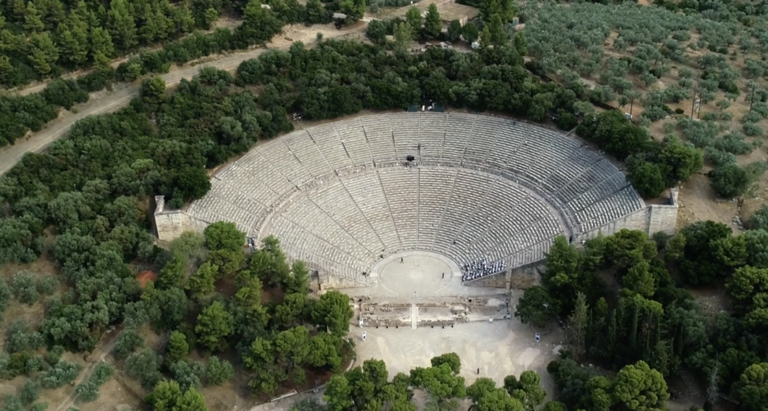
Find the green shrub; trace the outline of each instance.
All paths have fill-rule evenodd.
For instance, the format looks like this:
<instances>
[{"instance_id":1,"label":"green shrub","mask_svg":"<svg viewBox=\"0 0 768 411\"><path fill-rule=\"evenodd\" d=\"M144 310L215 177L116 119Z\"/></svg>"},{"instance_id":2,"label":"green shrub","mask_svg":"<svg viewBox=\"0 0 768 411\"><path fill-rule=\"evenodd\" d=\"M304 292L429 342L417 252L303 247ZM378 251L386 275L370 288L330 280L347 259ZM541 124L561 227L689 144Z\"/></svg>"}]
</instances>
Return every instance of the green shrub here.
<instances>
[{"instance_id":1,"label":"green shrub","mask_svg":"<svg viewBox=\"0 0 768 411\"><path fill-rule=\"evenodd\" d=\"M25 368L25 374L29 375L35 372L43 370L45 362L42 357L33 356L26 361Z\"/></svg>"},{"instance_id":2,"label":"green shrub","mask_svg":"<svg viewBox=\"0 0 768 411\"><path fill-rule=\"evenodd\" d=\"M39 399L40 389L39 383L29 380L23 386L19 395L19 399L23 405L28 405Z\"/></svg>"},{"instance_id":3,"label":"green shrub","mask_svg":"<svg viewBox=\"0 0 768 411\"><path fill-rule=\"evenodd\" d=\"M41 334L35 331L30 332L26 320L19 319L11 324L6 331L6 335L4 349L11 354L18 352L38 349L45 343Z\"/></svg>"},{"instance_id":4,"label":"green shrub","mask_svg":"<svg viewBox=\"0 0 768 411\"><path fill-rule=\"evenodd\" d=\"M762 229L768 231L768 205L763 205L761 209L754 213L747 222L748 228L755 230Z\"/></svg>"},{"instance_id":5,"label":"green shrub","mask_svg":"<svg viewBox=\"0 0 768 411\"><path fill-rule=\"evenodd\" d=\"M5 281L0 281L0 320L2 320L3 315L2 315L7 308L9 302L13 294L11 289Z\"/></svg>"},{"instance_id":6,"label":"green shrub","mask_svg":"<svg viewBox=\"0 0 768 411\"><path fill-rule=\"evenodd\" d=\"M49 349L45 355L45 361L50 365L54 365L60 361L61 357L65 351L64 347L59 345L55 345Z\"/></svg>"},{"instance_id":7,"label":"green shrub","mask_svg":"<svg viewBox=\"0 0 768 411\"><path fill-rule=\"evenodd\" d=\"M4 352L0 354L0 379L13 379L10 368L10 364L11 356Z\"/></svg>"},{"instance_id":8,"label":"green shrub","mask_svg":"<svg viewBox=\"0 0 768 411\"><path fill-rule=\"evenodd\" d=\"M115 373L115 367L107 363L100 362L95 368L89 379L98 386L100 386L107 382Z\"/></svg>"},{"instance_id":9,"label":"green shrub","mask_svg":"<svg viewBox=\"0 0 768 411\"><path fill-rule=\"evenodd\" d=\"M631 167L627 175L627 179L643 198L656 198L665 190L665 184L662 174L658 166L652 163L643 161Z\"/></svg>"},{"instance_id":10,"label":"green shrub","mask_svg":"<svg viewBox=\"0 0 768 411\"><path fill-rule=\"evenodd\" d=\"M117 359L123 359L130 355L138 348L142 347L144 343L144 339L139 335L135 327L127 327L120 335L114 349L113 354Z\"/></svg>"},{"instance_id":11,"label":"green shrub","mask_svg":"<svg viewBox=\"0 0 768 411\"><path fill-rule=\"evenodd\" d=\"M75 392L79 401L86 402L91 402L96 400L99 396L99 387L95 384L89 380L84 382L80 384L75 388Z\"/></svg>"},{"instance_id":12,"label":"green shrub","mask_svg":"<svg viewBox=\"0 0 768 411\"><path fill-rule=\"evenodd\" d=\"M758 101L752 104L752 112L757 113L762 117L764 118L768 117L768 105L764 102Z\"/></svg>"},{"instance_id":13,"label":"green shrub","mask_svg":"<svg viewBox=\"0 0 768 411\"><path fill-rule=\"evenodd\" d=\"M38 293L42 295L50 295L54 293L59 285L59 280L54 277L43 277L38 280L36 286Z\"/></svg>"},{"instance_id":14,"label":"green shrub","mask_svg":"<svg viewBox=\"0 0 768 411\"><path fill-rule=\"evenodd\" d=\"M30 411L44 411L48 409L48 403L46 402L40 402L42 403L37 403L30 407Z\"/></svg>"},{"instance_id":15,"label":"green shrub","mask_svg":"<svg viewBox=\"0 0 768 411\"><path fill-rule=\"evenodd\" d=\"M749 122L742 124L742 127L745 135L750 136L763 136L763 132L762 128L757 125L757 124Z\"/></svg>"},{"instance_id":16,"label":"green shrub","mask_svg":"<svg viewBox=\"0 0 768 411\"><path fill-rule=\"evenodd\" d=\"M41 374L39 381L42 387L46 389L54 389L59 388L73 381L77 376L81 370L80 366L76 364L64 361L60 361L54 366Z\"/></svg>"},{"instance_id":17,"label":"green shrub","mask_svg":"<svg viewBox=\"0 0 768 411\"><path fill-rule=\"evenodd\" d=\"M227 360L220 360L217 356L212 356L209 360L206 371L208 385L216 386L220 385L233 378L234 374L233 366Z\"/></svg>"},{"instance_id":18,"label":"green shrub","mask_svg":"<svg viewBox=\"0 0 768 411\"><path fill-rule=\"evenodd\" d=\"M8 371L11 379L12 378L26 373L26 369L27 363L32 356L32 354L28 351L22 351L11 354L8 366Z\"/></svg>"},{"instance_id":19,"label":"green shrub","mask_svg":"<svg viewBox=\"0 0 768 411\"><path fill-rule=\"evenodd\" d=\"M749 178L747 172L736 163L727 163L717 167L709 173L711 185L717 195L723 198L732 198L737 197L744 193L749 184Z\"/></svg>"},{"instance_id":20,"label":"green shrub","mask_svg":"<svg viewBox=\"0 0 768 411\"><path fill-rule=\"evenodd\" d=\"M762 118L762 116L757 112L752 111L754 112L750 112L744 116L741 120L741 124L748 123L754 123L759 122Z\"/></svg>"},{"instance_id":21,"label":"green shrub","mask_svg":"<svg viewBox=\"0 0 768 411\"><path fill-rule=\"evenodd\" d=\"M195 361L190 361L180 360L171 365L170 369L182 390L185 391L191 388L197 388L201 387L201 379L206 375L206 370L203 364Z\"/></svg>"},{"instance_id":22,"label":"green shrub","mask_svg":"<svg viewBox=\"0 0 768 411\"><path fill-rule=\"evenodd\" d=\"M46 101L50 104L63 107L69 110L76 103L80 103L88 101L88 93L80 88L79 84L74 80L69 80L55 79L50 82L41 94Z\"/></svg>"},{"instance_id":23,"label":"green shrub","mask_svg":"<svg viewBox=\"0 0 768 411\"><path fill-rule=\"evenodd\" d=\"M162 362L162 357L158 355L150 348L145 348L142 350L132 354L126 359L125 366L126 373L131 377L139 381L144 388L149 389L153 387L162 379L162 375L159 370Z\"/></svg>"},{"instance_id":24,"label":"green shrub","mask_svg":"<svg viewBox=\"0 0 768 411\"><path fill-rule=\"evenodd\" d=\"M27 271L20 271L14 275L12 282L12 288L15 296L20 302L31 305L37 302L40 296L40 295L37 289L35 274Z\"/></svg>"},{"instance_id":25,"label":"green shrub","mask_svg":"<svg viewBox=\"0 0 768 411\"><path fill-rule=\"evenodd\" d=\"M684 138L699 148L711 146L720 132L716 123L709 121L699 121L693 120L687 117L684 117L678 121L678 126L682 129Z\"/></svg>"},{"instance_id":26,"label":"green shrub","mask_svg":"<svg viewBox=\"0 0 768 411\"><path fill-rule=\"evenodd\" d=\"M642 114L642 117L649 119L652 122L660 120L664 118L669 114L665 111L663 107L657 106L650 106L645 109Z\"/></svg>"},{"instance_id":27,"label":"green shrub","mask_svg":"<svg viewBox=\"0 0 768 411\"><path fill-rule=\"evenodd\" d=\"M3 406L0 411L23 411L24 407L20 400L18 396L11 394L4 396Z\"/></svg>"},{"instance_id":28,"label":"green shrub","mask_svg":"<svg viewBox=\"0 0 768 411\"><path fill-rule=\"evenodd\" d=\"M714 166L718 166L730 163L736 163L736 158L733 154L722 151L717 149L713 147L706 147L704 150L704 160L708 163Z\"/></svg>"},{"instance_id":29,"label":"green shrub","mask_svg":"<svg viewBox=\"0 0 768 411\"><path fill-rule=\"evenodd\" d=\"M752 150L752 145L746 142L743 135L736 132L735 132L724 135L721 139L716 140L714 146L716 149L737 155L749 154Z\"/></svg>"},{"instance_id":30,"label":"green shrub","mask_svg":"<svg viewBox=\"0 0 768 411\"><path fill-rule=\"evenodd\" d=\"M557 119L555 121L556 125L562 130L570 130L578 125L578 119L574 115L563 110L559 110Z\"/></svg>"}]
</instances>

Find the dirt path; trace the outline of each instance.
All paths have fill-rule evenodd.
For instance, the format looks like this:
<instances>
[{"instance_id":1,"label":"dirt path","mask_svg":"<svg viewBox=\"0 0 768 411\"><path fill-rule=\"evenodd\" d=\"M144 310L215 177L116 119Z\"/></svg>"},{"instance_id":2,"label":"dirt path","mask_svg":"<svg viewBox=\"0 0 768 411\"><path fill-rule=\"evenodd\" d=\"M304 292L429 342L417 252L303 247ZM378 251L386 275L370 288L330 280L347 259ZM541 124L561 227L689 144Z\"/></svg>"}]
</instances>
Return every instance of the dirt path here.
<instances>
[{"instance_id":1,"label":"dirt path","mask_svg":"<svg viewBox=\"0 0 768 411\"><path fill-rule=\"evenodd\" d=\"M43 81L36 82L23 86L6 90L0 90L1 93L15 94L23 96L43 91L52 80L50 78ZM210 30L197 30L182 37L174 41L199 33L209 34L219 28L228 28L233 29L242 24L242 21L228 17L222 16L214 25ZM155 44L148 47L142 47L139 51L112 60L110 64L113 68L117 68L122 63L127 61L131 58L139 56L143 52L149 52L161 50L164 46L161 44ZM81 76L92 73L93 68L87 68L69 72L61 76L62 79L75 79Z\"/></svg>"},{"instance_id":2,"label":"dirt path","mask_svg":"<svg viewBox=\"0 0 768 411\"><path fill-rule=\"evenodd\" d=\"M122 331L115 330L108 335L104 345L96 348L88 357L89 364L86 367L78 376L74 381L74 385L76 386L89 379L98 364L101 362L106 362L106 356L113 350L119 339L118 337ZM64 411L73 406L78 395L74 389L72 392L54 411Z\"/></svg>"},{"instance_id":3,"label":"dirt path","mask_svg":"<svg viewBox=\"0 0 768 411\"><path fill-rule=\"evenodd\" d=\"M140 80L132 83L116 85L114 92L96 92L88 102L77 107L77 113L62 111L58 118L47 124L45 128L24 138L18 140L12 145L0 148L0 175L11 169L23 156L26 152L41 152L53 142L64 136L74 123L88 116L114 112L128 105L131 100L139 95ZM365 29L364 25L347 30L337 30L330 25L308 27L300 26L285 27L284 34L276 36L265 48L247 50L205 58L197 64L193 63L182 67L173 67L169 73L161 75L169 88L177 85L182 78L190 79L198 73L201 67L213 67L232 72L244 61L255 58L268 49L288 49L293 41L302 41L309 47L316 42L317 33L321 33L325 39L360 35Z\"/></svg>"}]
</instances>

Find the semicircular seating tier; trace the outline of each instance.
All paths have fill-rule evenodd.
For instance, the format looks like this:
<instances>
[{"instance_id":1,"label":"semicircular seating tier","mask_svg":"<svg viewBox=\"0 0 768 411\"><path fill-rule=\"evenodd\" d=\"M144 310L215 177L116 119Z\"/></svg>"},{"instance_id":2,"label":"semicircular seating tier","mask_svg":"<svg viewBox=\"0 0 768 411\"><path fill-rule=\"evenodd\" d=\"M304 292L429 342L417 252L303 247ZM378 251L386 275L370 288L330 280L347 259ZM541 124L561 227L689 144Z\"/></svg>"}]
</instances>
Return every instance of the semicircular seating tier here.
<instances>
[{"instance_id":1,"label":"semicircular seating tier","mask_svg":"<svg viewBox=\"0 0 768 411\"><path fill-rule=\"evenodd\" d=\"M213 178L210 193L188 206L187 214L203 222L232 221L251 238L261 239L269 235L277 236L289 257L306 261L312 267L352 281L364 281L364 274L383 256L405 250L422 250L440 253L463 265L473 261L502 262L505 267L521 266L543 259L555 236L588 233L646 207L619 169L605 157L580 141L560 133L505 118L471 114L422 112L362 116L296 131L256 147L241 158L222 168Z\"/></svg>"}]
</instances>

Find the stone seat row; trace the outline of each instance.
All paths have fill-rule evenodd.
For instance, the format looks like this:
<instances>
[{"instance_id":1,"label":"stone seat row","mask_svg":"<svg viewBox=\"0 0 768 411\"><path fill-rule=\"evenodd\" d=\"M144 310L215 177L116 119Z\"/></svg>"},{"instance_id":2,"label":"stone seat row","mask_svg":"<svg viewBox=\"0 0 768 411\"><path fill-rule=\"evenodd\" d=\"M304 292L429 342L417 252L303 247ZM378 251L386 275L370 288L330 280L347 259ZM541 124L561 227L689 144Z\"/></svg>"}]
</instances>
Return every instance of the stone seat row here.
<instances>
[{"instance_id":1,"label":"stone seat row","mask_svg":"<svg viewBox=\"0 0 768 411\"><path fill-rule=\"evenodd\" d=\"M593 230L644 207L643 202L615 166L585 144L556 132L502 118L456 113L402 113L359 117L300 130L261 145L218 172L206 197L191 204L187 212L205 221L222 219L234 222L250 236L265 236L260 227L272 227L277 235L285 235L284 244L293 251L313 256L315 264L355 274L375 257L400 249L434 249L460 261L474 254L508 262L518 261L517 253L541 255L537 248L565 230L560 221L570 221L578 231ZM421 167L390 167L407 162L405 156L412 155ZM559 220L551 208L559 209L567 218ZM276 211L290 197L290 205ZM268 218L271 224L262 226Z\"/></svg>"}]
</instances>

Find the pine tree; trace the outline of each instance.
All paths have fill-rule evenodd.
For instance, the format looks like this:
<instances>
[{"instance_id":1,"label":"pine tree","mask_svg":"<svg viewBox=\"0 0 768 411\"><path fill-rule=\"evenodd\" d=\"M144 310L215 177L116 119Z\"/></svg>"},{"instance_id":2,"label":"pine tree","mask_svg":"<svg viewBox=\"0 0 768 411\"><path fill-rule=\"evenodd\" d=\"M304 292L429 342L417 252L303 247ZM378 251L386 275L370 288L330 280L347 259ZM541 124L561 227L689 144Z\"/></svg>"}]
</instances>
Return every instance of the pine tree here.
<instances>
[{"instance_id":1,"label":"pine tree","mask_svg":"<svg viewBox=\"0 0 768 411\"><path fill-rule=\"evenodd\" d=\"M575 307L573 312L569 318L569 327L572 331L574 340L574 350L577 355L583 355L585 352L586 335L588 322L588 317L589 307L586 302L586 298L585 294L581 292L577 292Z\"/></svg>"},{"instance_id":2,"label":"pine tree","mask_svg":"<svg viewBox=\"0 0 768 411\"><path fill-rule=\"evenodd\" d=\"M45 27L43 22L41 18L41 15L34 3L35 2L30 1L26 6L26 10L24 14L24 29L29 32L38 32L42 31Z\"/></svg>"},{"instance_id":3,"label":"pine tree","mask_svg":"<svg viewBox=\"0 0 768 411\"><path fill-rule=\"evenodd\" d=\"M306 6L307 19L307 23L314 24L322 23L324 19L324 15L325 11L324 7L320 1L321 0L308 0Z\"/></svg>"},{"instance_id":4,"label":"pine tree","mask_svg":"<svg viewBox=\"0 0 768 411\"><path fill-rule=\"evenodd\" d=\"M206 262L200 266L196 272L190 278L187 284L186 288L196 296L203 296L212 292L215 288L214 284L217 271L219 267L208 262ZM158 104L161 102L164 95L164 82L163 85L163 93L158 101L150 102L152 104ZM144 90L144 84L142 84L142 90ZM145 96L142 95L142 99L146 99Z\"/></svg>"},{"instance_id":5,"label":"pine tree","mask_svg":"<svg viewBox=\"0 0 768 411\"><path fill-rule=\"evenodd\" d=\"M486 24L483 28L482 32L480 36L480 45L481 49L485 49L489 47L492 43L491 38L491 33L489 29L489 26Z\"/></svg>"},{"instance_id":6,"label":"pine tree","mask_svg":"<svg viewBox=\"0 0 768 411\"><path fill-rule=\"evenodd\" d=\"M408 47L412 39L412 29L406 21L397 25L394 31L394 51L398 54L402 54L408 51Z\"/></svg>"},{"instance_id":7,"label":"pine tree","mask_svg":"<svg viewBox=\"0 0 768 411\"><path fill-rule=\"evenodd\" d=\"M427 14L425 18L424 27L424 32L426 37L430 39L434 39L439 37L442 31L442 21L436 5L433 3L429 6Z\"/></svg>"},{"instance_id":8,"label":"pine tree","mask_svg":"<svg viewBox=\"0 0 768 411\"><path fill-rule=\"evenodd\" d=\"M95 15L92 14L88 8L84 0L79 0L73 9L71 9L69 17L71 21L71 19L76 18L80 21L87 25L91 25L91 18L95 19Z\"/></svg>"},{"instance_id":9,"label":"pine tree","mask_svg":"<svg viewBox=\"0 0 768 411\"><path fill-rule=\"evenodd\" d=\"M228 313L220 301L215 301L201 312L198 317L195 331L198 336L198 343L211 351L224 349L228 346L229 342L227 338L233 333L233 319L230 313Z\"/></svg>"},{"instance_id":10,"label":"pine tree","mask_svg":"<svg viewBox=\"0 0 768 411\"><path fill-rule=\"evenodd\" d=\"M78 11L74 13L71 13L67 27L68 27L74 39L78 44L76 49L71 52L67 57L76 64L82 64L87 61L89 48L89 38L88 34L89 30L89 26L87 20L88 16L83 17Z\"/></svg>"},{"instance_id":11,"label":"pine tree","mask_svg":"<svg viewBox=\"0 0 768 411\"><path fill-rule=\"evenodd\" d=\"M714 406L719 398L719 394L720 366L719 359L716 358L713 366L709 374L708 379L706 393L706 398L710 405Z\"/></svg>"},{"instance_id":12,"label":"pine tree","mask_svg":"<svg viewBox=\"0 0 768 411\"><path fill-rule=\"evenodd\" d=\"M637 346L637 332L639 320L639 315L638 308L633 305L631 311L632 309L632 316L630 324L629 335L629 340L631 348L635 349Z\"/></svg>"},{"instance_id":13,"label":"pine tree","mask_svg":"<svg viewBox=\"0 0 768 411\"><path fill-rule=\"evenodd\" d=\"M615 349L618 337L617 313L615 309L611 314L610 317L608 333L608 344L606 348L606 354L609 356L613 354Z\"/></svg>"},{"instance_id":14,"label":"pine tree","mask_svg":"<svg viewBox=\"0 0 768 411\"><path fill-rule=\"evenodd\" d=\"M483 22L487 24L494 15L501 15L503 11L501 5L500 0L484 0L482 5L480 9Z\"/></svg>"},{"instance_id":15,"label":"pine tree","mask_svg":"<svg viewBox=\"0 0 768 411\"><path fill-rule=\"evenodd\" d=\"M44 22L48 30L55 30L61 24L66 20L66 14L64 6L60 0L47 0L47 10L40 10L43 17Z\"/></svg>"},{"instance_id":16,"label":"pine tree","mask_svg":"<svg viewBox=\"0 0 768 411\"><path fill-rule=\"evenodd\" d=\"M491 43L498 46L505 44L507 41L507 34L505 30L504 24L502 21L500 14L492 14L489 24L485 27L489 27L491 38Z\"/></svg>"},{"instance_id":17,"label":"pine tree","mask_svg":"<svg viewBox=\"0 0 768 411\"><path fill-rule=\"evenodd\" d=\"M67 24L63 24L59 26L58 37L58 44L61 50L62 59L68 62L73 66L78 66L83 64L87 61L89 48L88 45L88 35L87 24L81 20L77 14L72 13Z\"/></svg>"},{"instance_id":18,"label":"pine tree","mask_svg":"<svg viewBox=\"0 0 768 411\"><path fill-rule=\"evenodd\" d=\"M139 32L142 42L148 44L153 42L157 38L157 34L159 30L158 23L153 12L152 8L150 4L145 4L143 12L144 14L144 24L139 30Z\"/></svg>"},{"instance_id":19,"label":"pine tree","mask_svg":"<svg viewBox=\"0 0 768 411\"><path fill-rule=\"evenodd\" d=\"M219 19L219 14L218 12L215 8L211 7L205 11L204 16L204 27L208 29L211 28L214 23Z\"/></svg>"},{"instance_id":20,"label":"pine tree","mask_svg":"<svg viewBox=\"0 0 768 411\"><path fill-rule=\"evenodd\" d=\"M110 63L110 59L100 52L98 52L93 56L94 66L94 71L97 73L110 78L113 76L115 70Z\"/></svg>"},{"instance_id":21,"label":"pine tree","mask_svg":"<svg viewBox=\"0 0 768 411\"><path fill-rule=\"evenodd\" d=\"M7 84L8 80L13 76L14 69L8 57L4 55L0 55L0 84Z\"/></svg>"},{"instance_id":22,"label":"pine tree","mask_svg":"<svg viewBox=\"0 0 768 411\"><path fill-rule=\"evenodd\" d=\"M514 39L514 46L520 56L525 56L527 53L527 43L523 31L520 31L515 34Z\"/></svg>"},{"instance_id":23,"label":"pine tree","mask_svg":"<svg viewBox=\"0 0 768 411\"><path fill-rule=\"evenodd\" d=\"M479 32L478 34L478 29L475 23L470 21L465 24L462 28L462 36L464 40L471 43L476 41L478 38Z\"/></svg>"},{"instance_id":24,"label":"pine tree","mask_svg":"<svg viewBox=\"0 0 768 411\"><path fill-rule=\"evenodd\" d=\"M172 35L173 31L173 22L167 15L165 10L161 7L156 7L154 11L155 13L155 18L157 26L157 40L162 41L168 39Z\"/></svg>"},{"instance_id":25,"label":"pine tree","mask_svg":"<svg viewBox=\"0 0 768 411\"><path fill-rule=\"evenodd\" d=\"M501 0L501 16L504 23L507 23L513 20L513 19L517 13L516 7L513 0Z\"/></svg>"},{"instance_id":26,"label":"pine tree","mask_svg":"<svg viewBox=\"0 0 768 411\"><path fill-rule=\"evenodd\" d=\"M109 33L104 29L100 27L94 27L91 31L91 44L90 53L94 61L96 61L96 56L99 54L109 59L114 53L114 47Z\"/></svg>"},{"instance_id":27,"label":"pine tree","mask_svg":"<svg viewBox=\"0 0 768 411\"><path fill-rule=\"evenodd\" d=\"M352 0L353 5L352 16L355 20L358 20L364 16L366 5L366 1L364 0Z\"/></svg>"},{"instance_id":28,"label":"pine tree","mask_svg":"<svg viewBox=\"0 0 768 411\"><path fill-rule=\"evenodd\" d=\"M26 12L27 8L24 0L14 0L12 6L12 15L16 22L22 22L25 20Z\"/></svg>"},{"instance_id":29,"label":"pine tree","mask_svg":"<svg viewBox=\"0 0 768 411\"><path fill-rule=\"evenodd\" d=\"M173 331L170 336L168 343L168 351L166 356L166 360L168 364L172 364L184 358L188 355L190 350L189 346L187 342L186 335L178 331Z\"/></svg>"},{"instance_id":30,"label":"pine tree","mask_svg":"<svg viewBox=\"0 0 768 411\"><path fill-rule=\"evenodd\" d=\"M136 26L133 14L129 5L125 0L113 0L110 5L110 9L107 14L108 18L107 26L111 35L120 46L121 50L128 51L138 43Z\"/></svg>"},{"instance_id":31,"label":"pine tree","mask_svg":"<svg viewBox=\"0 0 768 411\"><path fill-rule=\"evenodd\" d=\"M417 7L413 6L408 9L406 16L406 21L411 29L411 39L417 39L422 26L422 20L421 11Z\"/></svg>"},{"instance_id":32,"label":"pine tree","mask_svg":"<svg viewBox=\"0 0 768 411\"><path fill-rule=\"evenodd\" d=\"M59 51L47 32L32 35L31 42L31 55L28 57L33 64L33 66L38 73L43 75L47 74L52 70L52 66L58 59L59 55Z\"/></svg>"},{"instance_id":33,"label":"pine tree","mask_svg":"<svg viewBox=\"0 0 768 411\"><path fill-rule=\"evenodd\" d=\"M194 388L189 388L183 395L179 403L177 410L180 411L207 411L203 395L198 391Z\"/></svg>"},{"instance_id":34,"label":"pine tree","mask_svg":"<svg viewBox=\"0 0 768 411\"><path fill-rule=\"evenodd\" d=\"M172 23L174 28L174 32L179 34L191 32L195 26L195 20L193 15L186 3L182 3L179 7L174 8L172 14Z\"/></svg>"},{"instance_id":35,"label":"pine tree","mask_svg":"<svg viewBox=\"0 0 768 411\"><path fill-rule=\"evenodd\" d=\"M182 393L180 388L178 382L174 381L163 380L158 382L153 391L147 396L145 401L150 404L155 411L168 411L177 410L182 398Z\"/></svg>"},{"instance_id":36,"label":"pine tree","mask_svg":"<svg viewBox=\"0 0 768 411\"><path fill-rule=\"evenodd\" d=\"M69 63L72 66L76 66L79 64L74 61L78 53L79 48L81 45L74 37L71 31L64 26L61 26L58 31L58 38L57 43L62 53L62 60ZM86 51L86 58L87 56L87 49Z\"/></svg>"}]
</instances>

